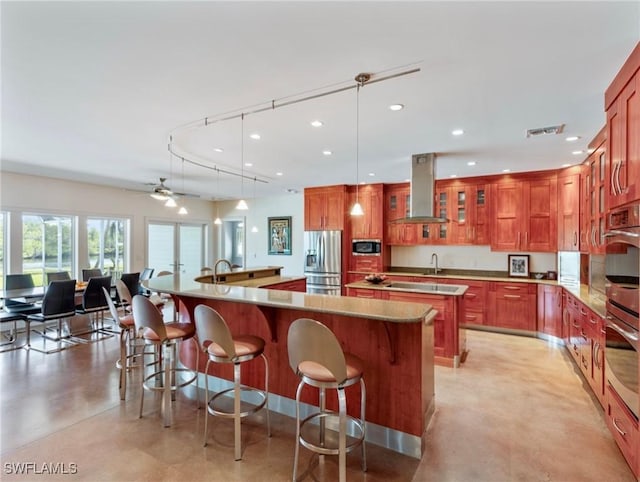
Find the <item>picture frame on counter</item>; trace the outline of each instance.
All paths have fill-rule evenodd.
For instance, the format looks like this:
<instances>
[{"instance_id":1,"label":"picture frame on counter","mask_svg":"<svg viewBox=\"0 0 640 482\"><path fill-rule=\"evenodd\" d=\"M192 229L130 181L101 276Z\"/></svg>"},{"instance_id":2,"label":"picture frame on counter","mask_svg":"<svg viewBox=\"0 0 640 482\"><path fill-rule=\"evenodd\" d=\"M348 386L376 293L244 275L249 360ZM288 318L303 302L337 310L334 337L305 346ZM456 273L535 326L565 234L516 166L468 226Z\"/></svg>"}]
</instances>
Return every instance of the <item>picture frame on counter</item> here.
<instances>
[{"instance_id":1,"label":"picture frame on counter","mask_svg":"<svg viewBox=\"0 0 640 482\"><path fill-rule=\"evenodd\" d=\"M508 272L510 277L518 277L529 278L530 274L529 263L529 255L515 254L508 254Z\"/></svg>"},{"instance_id":2,"label":"picture frame on counter","mask_svg":"<svg viewBox=\"0 0 640 482\"><path fill-rule=\"evenodd\" d=\"M287 216L285 217L269 217L268 220L268 254L271 255L291 255L291 228L292 216Z\"/></svg>"}]
</instances>

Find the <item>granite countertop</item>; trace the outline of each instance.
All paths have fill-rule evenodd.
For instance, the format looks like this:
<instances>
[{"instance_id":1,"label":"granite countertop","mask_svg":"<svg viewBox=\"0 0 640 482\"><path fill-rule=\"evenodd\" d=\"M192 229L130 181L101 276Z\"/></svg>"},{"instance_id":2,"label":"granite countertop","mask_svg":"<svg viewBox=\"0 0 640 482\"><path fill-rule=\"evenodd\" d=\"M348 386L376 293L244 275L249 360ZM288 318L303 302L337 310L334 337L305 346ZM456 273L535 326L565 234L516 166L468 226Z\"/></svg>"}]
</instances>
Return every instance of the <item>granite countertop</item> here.
<instances>
[{"instance_id":1,"label":"granite countertop","mask_svg":"<svg viewBox=\"0 0 640 482\"><path fill-rule=\"evenodd\" d=\"M277 275L268 277L249 279L224 283L228 285L246 287L253 287L258 288L267 287L271 285L292 281L296 281L306 279L306 276L287 276Z\"/></svg>"},{"instance_id":2,"label":"granite countertop","mask_svg":"<svg viewBox=\"0 0 640 482\"><path fill-rule=\"evenodd\" d=\"M428 295L447 296L463 296L469 287L464 285L444 284L437 285L433 283L407 282L398 282L403 286L394 287L394 282L388 280L378 284L374 284L363 280L347 284L346 287L351 288L369 289L385 291L397 291L419 293ZM433 289L422 289L421 285L429 286L433 284Z\"/></svg>"},{"instance_id":3,"label":"granite countertop","mask_svg":"<svg viewBox=\"0 0 640 482\"><path fill-rule=\"evenodd\" d=\"M467 269L462 272L456 272L448 269L438 275L432 274L426 274L421 272L403 271L394 271L379 273L388 276L409 276L417 278L423 278L427 281L434 278L441 279L454 279L503 282L548 284L551 285L558 285L557 280L512 277L506 276L500 272L492 272L479 271L475 274L471 274ZM371 273L370 272L348 271L352 274L362 274L363 278Z\"/></svg>"},{"instance_id":4,"label":"granite countertop","mask_svg":"<svg viewBox=\"0 0 640 482\"><path fill-rule=\"evenodd\" d=\"M144 286L153 291L191 297L251 304L269 307L335 314L399 323L412 323L423 322L432 323L432 316L428 316L435 312L430 304L422 303L395 302L393 301L313 294L225 284L202 283L195 280L198 274L176 274L153 278L142 283Z\"/></svg>"}]
</instances>

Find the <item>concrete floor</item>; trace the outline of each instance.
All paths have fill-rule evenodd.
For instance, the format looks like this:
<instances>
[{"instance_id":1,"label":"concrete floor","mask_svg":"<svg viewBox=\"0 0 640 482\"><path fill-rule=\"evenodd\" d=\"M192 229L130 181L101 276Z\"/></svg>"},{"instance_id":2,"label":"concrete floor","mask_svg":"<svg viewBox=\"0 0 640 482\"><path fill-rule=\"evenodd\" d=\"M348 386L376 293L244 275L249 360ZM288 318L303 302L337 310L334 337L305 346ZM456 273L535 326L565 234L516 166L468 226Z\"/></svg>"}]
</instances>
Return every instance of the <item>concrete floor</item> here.
<instances>
[{"instance_id":1,"label":"concrete floor","mask_svg":"<svg viewBox=\"0 0 640 482\"><path fill-rule=\"evenodd\" d=\"M273 413L271 439L267 438L262 418L250 418L243 421L243 460L234 463L232 421L211 418L209 446L202 447L204 410L198 410L193 400L181 394L174 405L174 426L162 428L158 400L147 394L143 419L137 419L139 373L133 372L127 402L120 402L117 387L118 371L113 363L119 354L115 338L50 355L21 350L0 354L1 480L51 480L124 481L157 480L281 481L290 480L294 446L294 419ZM347 456L349 481L420 481L449 482L554 481L571 482L635 480L606 427L603 412L583 382L564 348L537 339L473 331L468 332L469 357L460 369L436 367L436 412L428 433L427 449L421 461L367 444L368 472L361 473L359 450ZM301 476L308 481L337 481L337 459L327 456L323 462L301 448ZM12 475L17 463L35 463L28 475ZM71 474L37 475L57 464Z\"/></svg>"}]
</instances>

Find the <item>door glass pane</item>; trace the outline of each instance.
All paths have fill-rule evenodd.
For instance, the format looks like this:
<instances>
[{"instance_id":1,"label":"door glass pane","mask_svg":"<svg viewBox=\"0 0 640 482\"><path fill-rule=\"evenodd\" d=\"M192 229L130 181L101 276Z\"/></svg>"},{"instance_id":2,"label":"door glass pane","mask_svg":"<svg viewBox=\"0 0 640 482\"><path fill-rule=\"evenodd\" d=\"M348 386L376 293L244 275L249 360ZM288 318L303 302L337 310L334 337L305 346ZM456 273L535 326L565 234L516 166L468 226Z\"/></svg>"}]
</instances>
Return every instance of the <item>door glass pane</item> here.
<instances>
[{"instance_id":1,"label":"door glass pane","mask_svg":"<svg viewBox=\"0 0 640 482\"><path fill-rule=\"evenodd\" d=\"M197 273L204 266L203 259L203 227L196 225L192 226L188 225L180 225L179 230L180 237L179 241L180 249L180 254L179 258L182 265L180 271L190 273Z\"/></svg>"},{"instance_id":2,"label":"door glass pane","mask_svg":"<svg viewBox=\"0 0 640 482\"><path fill-rule=\"evenodd\" d=\"M426 224L422 225L422 238L424 239L428 239L430 236L430 225Z\"/></svg>"},{"instance_id":3,"label":"door glass pane","mask_svg":"<svg viewBox=\"0 0 640 482\"><path fill-rule=\"evenodd\" d=\"M4 289L4 276L6 271L5 268L5 246L6 222L5 222L7 218L4 212L0 212L0 289Z\"/></svg>"},{"instance_id":4,"label":"door glass pane","mask_svg":"<svg viewBox=\"0 0 640 482\"><path fill-rule=\"evenodd\" d=\"M155 272L166 271L177 272L175 252L175 224L149 224L148 229L148 267L153 268Z\"/></svg>"},{"instance_id":5,"label":"door glass pane","mask_svg":"<svg viewBox=\"0 0 640 482\"><path fill-rule=\"evenodd\" d=\"M58 216L42 214L26 214L22 216L23 237L22 272L32 275L35 286L43 286L46 281L45 272L68 271L72 276L75 271L73 267L74 252L73 239L73 218L68 216Z\"/></svg>"},{"instance_id":6,"label":"door glass pane","mask_svg":"<svg viewBox=\"0 0 640 482\"><path fill-rule=\"evenodd\" d=\"M485 203L485 190L483 189L479 189L477 192L477 205L484 205Z\"/></svg>"}]
</instances>

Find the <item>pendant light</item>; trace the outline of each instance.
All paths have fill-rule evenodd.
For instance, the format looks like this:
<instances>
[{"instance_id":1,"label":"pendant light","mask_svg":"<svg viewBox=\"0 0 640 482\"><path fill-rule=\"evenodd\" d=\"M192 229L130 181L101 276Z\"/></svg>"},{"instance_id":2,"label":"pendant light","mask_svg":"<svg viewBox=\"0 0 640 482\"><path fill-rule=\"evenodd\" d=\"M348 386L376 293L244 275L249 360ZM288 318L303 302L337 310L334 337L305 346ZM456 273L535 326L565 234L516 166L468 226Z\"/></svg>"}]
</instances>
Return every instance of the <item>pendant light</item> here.
<instances>
[{"instance_id":1,"label":"pendant light","mask_svg":"<svg viewBox=\"0 0 640 482\"><path fill-rule=\"evenodd\" d=\"M254 177L253 188L253 194L252 201L255 206L255 193L256 181L256 177ZM258 227L255 225L254 224L250 231L253 233L257 233L258 231Z\"/></svg>"},{"instance_id":2,"label":"pendant light","mask_svg":"<svg viewBox=\"0 0 640 482\"><path fill-rule=\"evenodd\" d=\"M182 184L182 190L183 194L185 192L184 187L184 157L182 160L181 170ZM188 214L188 210L186 209L184 205L178 210L178 214L183 215L184 215Z\"/></svg>"},{"instance_id":3,"label":"pendant light","mask_svg":"<svg viewBox=\"0 0 640 482\"><path fill-rule=\"evenodd\" d=\"M244 198L243 192L244 182L244 138L244 112L241 115L241 198L237 204L236 209L241 210L248 210L248 206Z\"/></svg>"},{"instance_id":4,"label":"pendant light","mask_svg":"<svg viewBox=\"0 0 640 482\"><path fill-rule=\"evenodd\" d=\"M215 226L216 225L221 225L222 223L221 219L219 216L219 202L221 201L217 201L216 204L216 217L214 221ZM216 168L217 172L217 186L216 190L218 195L220 194L219 182L220 180L220 170Z\"/></svg>"},{"instance_id":5,"label":"pendant light","mask_svg":"<svg viewBox=\"0 0 640 482\"><path fill-rule=\"evenodd\" d=\"M362 73L356 76L355 79L357 83L356 92L356 200L350 212L351 216L362 216L364 213L363 209L359 201L359 94L361 86L370 79L370 74Z\"/></svg>"}]
</instances>

